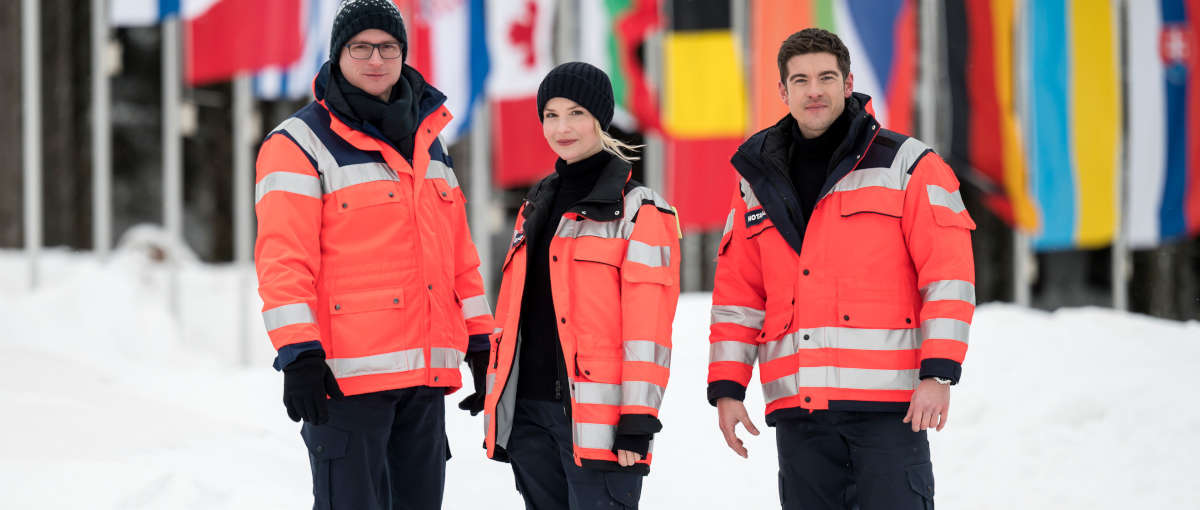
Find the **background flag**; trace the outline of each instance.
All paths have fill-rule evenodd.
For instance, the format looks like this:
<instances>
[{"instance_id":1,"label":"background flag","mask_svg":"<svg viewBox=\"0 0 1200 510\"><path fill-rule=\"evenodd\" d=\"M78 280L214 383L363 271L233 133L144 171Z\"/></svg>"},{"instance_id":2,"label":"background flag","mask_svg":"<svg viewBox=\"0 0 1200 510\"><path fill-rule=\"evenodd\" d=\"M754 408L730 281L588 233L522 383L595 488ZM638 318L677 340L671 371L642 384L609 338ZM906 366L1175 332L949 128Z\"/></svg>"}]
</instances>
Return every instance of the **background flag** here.
<instances>
[{"instance_id":1,"label":"background flag","mask_svg":"<svg viewBox=\"0 0 1200 510\"><path fill-rule=\"evenodd\" d=\"M1121 94L1117 63L1116 12L1109 0L1041 0L1026 3L1022 25L1024 29L1024 68L1025 125L1032 191L1040 212L1040 228L1033 245L1039 250L1100 247L1111 243L1117 222L1115 205L1117 168L1121 127Z\"/></svg>"},{"instance_id":2,"label":"background flag","mask_svg":"<svg viewBox=\"0 0 1200 510\"><path fill-rule=\"evenodd\" d=\"M1127 10L1126 19L1127 46L1126 55L1129 111L1127 197L1126 222L1129 244L1135 248L1150 248L1169 240L1193 236L1200 232L1200 73L1200 25L1200 0L1155 0Z\"/></svg>"},{"instance_id":3,"label":"background flag","mask_svg":"<svg viewBox=\"0 0 1200 510\"><path fill-rule=\"evenodd\" d=\"M1008 224L1032 233L1037 227L1037 213L1029 196L1024 151L1014 100L1013 46L1014 12L1013 0L945 0L943 13L946 54L946 73L949 79L949 101L951 109L950 146L946 158L965 182L973 184L983 192L984 202L991 211Z\"/></svg>"},{"instance_id":4,"label":"background flag","mask_svg":"<svg viewBox=\"0 0 1200 510\"><path fill-rule=\"evenodd\" d=\"M304 39L301 29L301 8L297 0L218 0L202 11L191 12L191 4L185 13L187 21L184 32L185 78L188 84L196 85L229 80L237 73L245 71L254 72L267 67L287 65L299 59L304 49Z\"/></svg>"},{"instance_id":5,"label":"background flag","mask_svg":"<svg viewBox=\"0 0 1200 510\"><path fill-rule=\"evenodd\" d=\"M487 43L491 69L487 82L487 88L492 107L492 132L493 174L496 186L506 188L526 186L552 172L556 157L543 136L536 104L536 93L541 81L553 66L551 47L553 32L555 2L550 0L487 1Z\"/></svg>"},{"instance_id":6,"label":"background flag","mask_svg":"<svg viewBox=\"0 0 1200 510\"><path fill-rule=\"evenodd\" d=\"M409 64L421 72L425 79L447 96L446 106L454 117L443 133L447 143L454 143L469 127L476 100L482 96L489 67L484 12L484 0L460 0L444 1L410 0L410 15L407 21L410 43Z\"/></svg>"},{"instance_id":7,"label":"background flag","mask_svg":"<svg viewBox=\"0 0 1200 510\"><path fill-rule=\"evenodd\" d=\"M702 230L722 228L726 219L729 197L735 178L729 161L744 138L748 126L746 90L740 50L731 30L731 9L728 0L675 0L664 42L664 112L663 116L668 200L678 209L682 228Z\"/></svg>"}]
</instances>

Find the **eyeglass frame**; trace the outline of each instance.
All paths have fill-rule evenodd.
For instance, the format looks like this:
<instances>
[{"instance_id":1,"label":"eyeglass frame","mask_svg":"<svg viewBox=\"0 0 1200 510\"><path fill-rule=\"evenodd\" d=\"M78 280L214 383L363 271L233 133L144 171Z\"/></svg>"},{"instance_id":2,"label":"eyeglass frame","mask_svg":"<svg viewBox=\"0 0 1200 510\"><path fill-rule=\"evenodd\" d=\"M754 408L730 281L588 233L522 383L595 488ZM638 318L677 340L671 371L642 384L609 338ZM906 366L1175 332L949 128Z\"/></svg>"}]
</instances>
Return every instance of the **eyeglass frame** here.
<instances>
[{"instance_id":1,"label":"eyeglass frame","mask_svg":"<svg viewBox=\"0 0 1200 510\"><path fill-rule=\"evenodd\" d=\"M404 45L397 41L388 41L390 42L378 43L356 42L347 43L343 46L347 51L348 54L353 60L364 61L370 60L377 51L382 60L395 60L403 57ZM371 46L371 52L364 58L355 57L350 47L356 45ZM396 45L400 50L400 54L395 57L384 57L381 47L386 45Z\"/></svg>"}]
</instances>

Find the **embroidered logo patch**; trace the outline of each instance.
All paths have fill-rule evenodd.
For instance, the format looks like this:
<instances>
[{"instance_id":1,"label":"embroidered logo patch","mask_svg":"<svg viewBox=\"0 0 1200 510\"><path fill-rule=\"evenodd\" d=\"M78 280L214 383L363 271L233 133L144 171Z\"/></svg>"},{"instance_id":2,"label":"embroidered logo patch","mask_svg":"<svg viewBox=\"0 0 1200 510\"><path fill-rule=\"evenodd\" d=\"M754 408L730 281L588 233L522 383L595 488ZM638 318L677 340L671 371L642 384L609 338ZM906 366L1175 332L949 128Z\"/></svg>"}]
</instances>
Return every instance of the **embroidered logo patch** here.
<instances>
[{"instance_id":1,"label":"embroidered logo patch","mask_svg":"<svg viewBox=\"0 0 1200 510\"><path fill-rule=\"evenodd\" d=\"M761 207L745 212L745 222L747 227L751 227L760 223L767 218L765 210Z\"/></svg>"},{"instance_id":2,"label":"embroidered logo patch","mask_svg":"<svg viewBox=\"0 0 1200 510\"><path fill-rule=\"evenodd\" d=\"M518 246L522 242L524 241L525 237L525 233L521 230L514 231L514 232L510 246L510 248L514 248Z\"/></svg>"}]
</instances>

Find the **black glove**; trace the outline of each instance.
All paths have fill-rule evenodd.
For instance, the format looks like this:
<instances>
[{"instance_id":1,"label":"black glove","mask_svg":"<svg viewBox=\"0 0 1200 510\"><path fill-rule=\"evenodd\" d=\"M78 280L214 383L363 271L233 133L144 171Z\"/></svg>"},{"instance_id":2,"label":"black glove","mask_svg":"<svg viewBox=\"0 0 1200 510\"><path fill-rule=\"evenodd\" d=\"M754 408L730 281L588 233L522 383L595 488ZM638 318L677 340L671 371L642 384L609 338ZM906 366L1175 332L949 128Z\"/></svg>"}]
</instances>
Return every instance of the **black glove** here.
<instances>
[{"instance_id":1,"label":"black glove","mask_svg":"<svg viewBox=\"0 0 1200 510\"><path fill-rule=\"evenodd\" d=\"M301 420L318 425L328 422L328 411L326 395L336 400L344 397L331 370L325 362L324 351L312 350L303 353L284 368L284 382L283 401L290 419L297 422Z\"/></svg>"},{"instance_id":2,"label":"black glove","mask_svg":"<svg viewBox=\"0 0 1200 510\"><path fill-rule=\"evenodd\" d=\"M469 412L473 417L483 410L486 395L485 380L489 359L490 351L477 351L475 352L469 352L466 356L466 361L471 372L474 385L474 393L464 398L457 406L461 409Z\"/></svg>"}]
</instances>

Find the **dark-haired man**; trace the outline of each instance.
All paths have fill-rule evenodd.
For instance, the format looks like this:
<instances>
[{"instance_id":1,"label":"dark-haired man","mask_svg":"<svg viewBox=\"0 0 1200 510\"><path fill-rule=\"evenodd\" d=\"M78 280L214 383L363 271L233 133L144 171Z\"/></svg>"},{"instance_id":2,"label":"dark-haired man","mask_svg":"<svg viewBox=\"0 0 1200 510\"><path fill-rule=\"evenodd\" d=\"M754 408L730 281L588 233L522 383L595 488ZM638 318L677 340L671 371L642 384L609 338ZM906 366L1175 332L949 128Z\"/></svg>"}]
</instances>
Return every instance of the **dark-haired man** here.
<instances>
[{"instance_id":1,"label":"dark-haired man","mask_svg":"<svg viewBox=\"0 0 1200 510\"><path fill-rule=\"evenodd\" d=\"M467 227L463 195L438 135L450 120L443 95L405 62L407 39L401 15L391 0L344 0L332 25L330 58L314 80L314 100L268 134L257 160L256 209L259 227L255 257L266 328L278 355L274 366L283 372L284 404L290 419L304 422L300 431L309 452L316 508L367 510L441 508L448 448L445 430L445 395L463 386L459 369L465 357L473 373L476 393L460 406L477 413L481 408L493 321L478 268L479 260Z\"/></svg>"},{"instance_id":2,"label":"dark-haired man","mask_svg":"<svg viewBox=\"0 0 1200 510\"><path fill-rule=\"evenodd\" d=\"M926 430L944 428L948 415L950 386L959 380L974 306L974 273L969 231L975 226L962 204L958 183L949 167L921 141L882 128L873 116L869 96L854 92L848 50L835 34L811 27L790 36L778 51L779 93L791 113L743 143L731 160L741 177L720 246L713 297L708 398L718 409L719 425L730 448L745 458L747 451L734 431L738 422L757 435L742 402L756 360L759 364L768 424L776 427L781 502L784 509L843 509L856 500L863 510L932 509L934 488Z\"/></svg>"}]
</instances>

